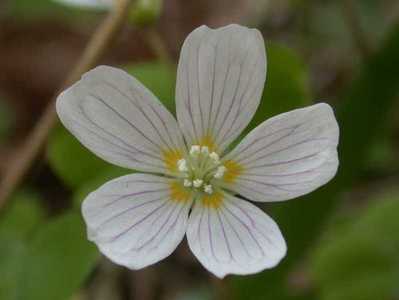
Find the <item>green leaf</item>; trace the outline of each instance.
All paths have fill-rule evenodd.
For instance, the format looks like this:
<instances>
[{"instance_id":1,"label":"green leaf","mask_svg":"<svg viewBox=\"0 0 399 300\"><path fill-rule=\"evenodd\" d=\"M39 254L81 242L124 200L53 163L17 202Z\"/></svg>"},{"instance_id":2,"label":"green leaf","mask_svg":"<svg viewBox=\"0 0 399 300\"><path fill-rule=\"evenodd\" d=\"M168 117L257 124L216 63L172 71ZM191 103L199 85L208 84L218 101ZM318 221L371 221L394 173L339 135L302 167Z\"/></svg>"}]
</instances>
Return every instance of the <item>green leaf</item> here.
<instances>
[{"instance_id":1,"label":"green leaf","mask_svg":"<svg viewBox=\"0 0 399 300\"><path fill-rule=\"evenodd\" d=\"M33 2L29 0L15 0L10 2L9 7L7 7L12 15L27 17L32 17L40 15L49 14L54 8L58 6L55 1L49 0L37 0Z\"/></svg>"},{"instance_id":2,"label":"green leaf","mask_svg":"<svg viewBox=\"0 0 399 300\"><path fill-rule=\"evenodd\" d=\"M90 273L97 261L99 255L94 245L89 242L86 237L86 229L78 213L72 212L52 220L40 228L29 245L28 252L23 263L24 271L20 278L18 295L18 299L43 300L60 300L69 299L72 295L81 285Z\"/></svg>"},{"instance_id":3,"label":"green leaf","mask_svg":"<svg viewBox=\"0 0 399 300\"><path fill-rule=\"evenodd\" d=\"M351 222L338 230L334 230L334 224L330 224L332 228L326 238L321 241L311 257L311 262L313 278L322 292L322 299L334 300L347 299L356 300L393 299L397 290L397 279L399 275L399 259L397 255L399 251L399 221L397 217L399 210L399 192L374 199L374 204L359 215L351 217Z\"/></svg>"},{"instance_id":4,"label":"green leaf","mask_svg":"<svg viewBox=\"0 0 399 300\"><path fill-rule=\"evenodd\" d=\"M37 299L44 300L49 299L68 299L82 283L94 266L98 257L98 252L92 244L87 241L85 227L78 213L70 213L44 223L43 218L43 213L39 206L38 196L30 191L25 191L17 193L8 209L0 220L0 268L1 272L0 289L0 299L14 300Z\"/></svg>"},{"instance_id":5,"label":"green leaf","mask_svg":"<svg viewBox=\"0 0 399 300\"><path fill-rule=\"evenodd\" d=\"M58 3L54 0L14 0L9 2L6 6L5 14L24 21L34 20L38 19L42 20L46 18L49 19L56 17L65 19L65 21L73 21L74 25L82 20L86 23L98 16L98 11L91 9L85 9L79 6L75 7Z\"/></svg>"},{"instance_id":6,"label":"green leaf","mask_svg":"<svg viewBox=\"0 0 399 300\"><path fill-rule=\"evenodd\" d=\"M27 239L36 227L40 224L43 214L39 206L39 197L31 191L18 192L12 199L10 204L0 219L0 270L1 275L0 286L0 299L15 300L19 289L18 279L25 270L25 265L21 263L25 256L27 251Z\"/></svg>"},{"instance_id":7,"label":"green leaf","mask_svg":"<svg viewBox=\"0 0 399 300\"><path fill-rule=\"evenodd\" d=\"M136 0L133 4L129 11L129 21L136 26L150 26L155 24L159 18L162 10L162 0Z\"/></svg>"},{"instance_id":8,"label":"green leaf","mask_svg":"<svg viewBox=\"0 0 399 300\"><path fill-rule=\"evenodd\" d=\"M1 275L0 286L0 299L9 300L16 300L18 291L20 287L18 282L19 278L26 268L22 262L26 255L27 250L27 246L25 242L21 239L10 236L4 236L0 235L0 270Z\"/></svg>"},{"instance_id":9,"label":"green leaf","mask_svg":"<svg viewBox=\"0 0 399 300\"><path fill-rule=\"evenodd\" d=\"M89 150L79 143L79 141L63 128L57 128L50 137L47 149L47 157L50 165L54 172L70 187L74 189L82 185L86 182L96 177L98 173L110 168L114 167L93 154Z\"/></svg>"},{"instance_id":10,"label":"green leaf","mask_svg":"<svg viewBox=\"0 0 399 300\"><path fill-rule=\"evenodd\" d=\"M208 300L215 299L215 296L213 292L209 288L209 287L200 286L196 286L181 292L176 296L176 300Z\"/></svg>"},{"instance_id":11,"label":"green leaf","mask_svg":"<svg viewBox=\"0 0 399 300\"><path fill-rule=\"evenodd\" d=\"M40 198L34 191L28 190L23 190L17 192L10 200L10 205L4 215L1 216L0 221L0 237L11 236L14 238L26 238L40 223L44 215L44 214L39 205Z\"/></svg>"},{"instance_id":12,"label":"green leaf","mask_svg":"<svg viewBox=\"0 0 399 300\"><path fill-rule=\"evenodd\" d=\"M127 66L124 69L129 73L135 77L149 89L172 113L175 113L175 101L174 97L175 89L176 72L175 67L167 64L156 62L147 62L145 63L135 64Z\"/></svg>"},{"instance_id":13,"label":"green leaf","mask_svg":"<svg viewBox=\"0 0 399 300\"><path fill-rule=\"evenodd\" d=\"M398 293L397 286L398 273L393 274L388 272L387 274L382 273L374 274L364 274L345 285L334 286L330 286L328 290L321 290L321 296L315 299L326 300L364 300L387 299L395 299L395 297Z\"/></svg>"},{"instance_id":14,"label":"green leaf","mask_svg":"<svg viewBox=\"0 0 399 300\"><path fill-rule=\"evenodd\" d=\"M309 88L309 74L301 58L291 49L280 44L272 43L266 45L267 59L268 64L267 69L267 78L260 105L253 119L250 124L250 129L254 127L272 116L297 108L303 107L311 104L311 100Z\"/></svg>"}]
</instances>

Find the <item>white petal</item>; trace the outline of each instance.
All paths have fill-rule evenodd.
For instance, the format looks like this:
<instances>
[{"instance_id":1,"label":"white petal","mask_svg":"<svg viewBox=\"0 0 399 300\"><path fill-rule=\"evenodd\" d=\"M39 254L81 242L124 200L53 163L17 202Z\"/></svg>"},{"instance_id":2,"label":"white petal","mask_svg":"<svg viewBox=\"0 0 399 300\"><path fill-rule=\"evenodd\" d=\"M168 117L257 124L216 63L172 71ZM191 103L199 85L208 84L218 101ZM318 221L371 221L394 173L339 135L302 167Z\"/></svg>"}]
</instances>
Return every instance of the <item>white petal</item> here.
<instances>
[{"instance_id":1,"label":"white petal","mask_svg":"<svg viewBox=\"0 0 399 300\"><path fill-rule=\"evenodd\" d=\"M308 193L327 183L336 173L338 166L337 147L339 135L339 129L333 111L329 105L323 103L295 110L274 117L266 121L253 130L233 151L226 156L224 160L232 160L242 167L240 174L228 188L251 200L264 202L271 201L278 201L292 199Z\"/></svg>"},{"instance_id":2,"label":"white petal","mask_svg":"<svg viewBox=\"0 0 399 300\"><path fill-rule=\"evenodd\" d=\"M63 124L78 138L80 142L104 160L123 167L152 172L169 173L165 161L165 153L181 152L184 147L184 142L176 121L168 110L157 100L155 96L134 78L121 70L106 66L100 66L85 74L82 79L60 95L57 100L57 112Z\"/></svg>"},{"instance_id":3,"label":"white petal","mask_svg":"<svg viewBox=\"0 0 399 300\"><path fill-rule=\"evenodd\" d=\"M256 30L237 25L230 25L215 30L202 26L193 31L186 39L181 51L178 69L176 95L177 115L180 126L189 144L213 144L221 152L237 137L250 121L258 106L264 85L266 73L266 60L264 42L260 32Z\"/></svg>"},{"instance_id":4,"label":"white petal","mask_svg":"<svg viewBox=\"0 0 399 300\"><path fill-rule=\"evenodd\" d=\"M154 175L140 174L134 174L118 178L105 184L86 198L82 206L82 213L88 228L89 239L96 243L102 253L116 263L132 269L138 269L155 263L170 255L181 241L186 231L188 215L192 202L191 198L184 201L171 198L171 179Z\"/></svg>"},{"instance_id":5,"label":"white petal","mask_svg":"<svg viewBox=\"0 0 399 300\"><path fill-rule=\"evenodd\" d=\"M225 194L223 200L217 208L209 205L205 205L200 199L196 201L188 223L187 235L189 246L192 251L205 268L221 279L228 274L252 274L277 265L286 253L286 244L276 223L260 209L248 202L227 194Z\"/></svg>"},{"instance_id":6,"label":"white petal","mask_svg":"<svg viewBox=\"0 0 399 300\"><path fill-rule=\"evenodd\" d=\"M59 3L72 6L85 7L100 9L106 9L112 7L114 0L54 0Z\"/></svg>"}]
</instances>

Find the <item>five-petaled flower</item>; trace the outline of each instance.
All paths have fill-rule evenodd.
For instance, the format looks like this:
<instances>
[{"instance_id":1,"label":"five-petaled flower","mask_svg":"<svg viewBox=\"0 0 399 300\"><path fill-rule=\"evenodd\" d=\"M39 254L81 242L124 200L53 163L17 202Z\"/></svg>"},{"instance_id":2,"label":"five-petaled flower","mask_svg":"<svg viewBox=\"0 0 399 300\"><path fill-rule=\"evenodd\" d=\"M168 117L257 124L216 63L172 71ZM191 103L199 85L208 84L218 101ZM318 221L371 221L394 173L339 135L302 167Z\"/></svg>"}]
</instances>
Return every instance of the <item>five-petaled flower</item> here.
<instances>
[{"instance_id":1,"label":"five-petaled flower","mask_svg":"<svg viewBox=\"0 0 399 300\"><path fill-rule=\"evenodd\" d=\"M171 254L187 233L189 247L204 267L220 278L228 274L250 274L275 266L286 255L286 244L276 223L261 210L244 199L262 202L284 201L309 193L329 181L335 174L338 166L337 149L339 130L331 106L322 103L278 115L262 123L250 133L232 150L228 148L248 124L258 107L266 77L266 59L263 39L259 31L236 25L231 25L214 30L203 25L193 31L184 42L178 67L176 94L177 121L155 96L135 79L123 71L102 65L85 74L81 80L61 94L57 100L57 112L62 122L86 147L108 162L142 172L114 179L88 195L83 204L82 209L90 240L96 243L102 253L116 263L132 269L139 269L157 262Z\"/></svg>"}]
</instances>

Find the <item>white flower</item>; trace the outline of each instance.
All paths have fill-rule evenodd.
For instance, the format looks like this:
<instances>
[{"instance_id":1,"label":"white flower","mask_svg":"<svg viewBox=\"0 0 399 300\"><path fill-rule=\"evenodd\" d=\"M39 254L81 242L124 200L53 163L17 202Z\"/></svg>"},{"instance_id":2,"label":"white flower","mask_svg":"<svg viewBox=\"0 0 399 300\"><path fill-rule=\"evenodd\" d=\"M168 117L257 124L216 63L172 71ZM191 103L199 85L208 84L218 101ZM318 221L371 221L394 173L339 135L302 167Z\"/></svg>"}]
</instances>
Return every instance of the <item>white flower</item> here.
<instances>
[{"instance_id":1,"label":"white flower","mask_svg":"<svg viewBox=\"0 0 399 300\"><path fill-rule=\"evenodd\" d=\"M144 172L125 176L112 180L87 196L83 204L82 211L88 230L89 239L97 244L101 252L116 263L132 269L139 269L157 262L171 254L186 234L190 248L204 267L220 278L228 274L251 274L276 266L286 253L286 245L278 226L262 210L241 198L262 202L284 201L309 193L329 181L335 174L338 166L337 149L339 130L331 106L322 103L276 116L262 123L245 137L230 153L225 150L239 135L248 124L259 104L265 80L266 61L263 37L257 30L235 25L230 25L214 30L202 25L187 37L183 46L178 67L176 95L177 121L155 96L134 78L121 70L105 66L98 67L84 75L81 80L61 94L57 100L57 111L62 122L83 144L101 158L116 165Z\"/></svg>"}]
</instances>

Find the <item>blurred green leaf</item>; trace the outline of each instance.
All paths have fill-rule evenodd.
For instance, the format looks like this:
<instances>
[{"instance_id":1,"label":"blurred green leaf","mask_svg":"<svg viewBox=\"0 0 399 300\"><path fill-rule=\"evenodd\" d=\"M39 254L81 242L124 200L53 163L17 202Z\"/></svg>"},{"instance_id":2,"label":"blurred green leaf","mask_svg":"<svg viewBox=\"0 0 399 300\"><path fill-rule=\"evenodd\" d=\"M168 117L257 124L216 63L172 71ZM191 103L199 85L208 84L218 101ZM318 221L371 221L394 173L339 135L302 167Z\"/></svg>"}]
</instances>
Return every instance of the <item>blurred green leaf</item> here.
<instances>
[{"instance_id":1,"label":"blurred green leaf","mask_svg":"<svg viewBox=\"0 0 399 300\"><path fill-rule=\"evenodd\" d=\"M50 165L54 172L70 187L74 189L82 185L86 182L96 177L98 173L110 168L114 167L96 156L86 148L75 138L67 131L63 128L57 128L50 138L48 143L47 152L47 157Z\"/></svg>"},{"instance_id":2,"label":"blurred green leaf","mask_svg":"<svg viewBox=\"0 0 399 300\"><path fill-rule=\"evenodd\" d=\"M399 163L399 159L396 154L394 139L392 135L385 134L386 136L382 135L378 137L378 141L370 145L368 153L365 164L366 171L376 172L386 172L395 171L398 167ZM387 130L385 133L392 132Z\"/></svg>"},{"instance_id":3,"label":"blurred green leaf","mask_svg":"<svg viewBox=\"0 0 399 300\"><path fill-rule=\"evenodd\" d=\"M188 290L182 292L177 295L176 300L208 300L215 299L215 296L209 288L210 287L196 286L194 287L193 287Z\"/></svg>"},{"instance_id":4,"label":"blurred green leaf","mask_svg":"<svg viewBox=\"0 0 399 300\"><path fill-rule=\"evenodd\" d=\"M26 242L18 238L14 238L10 236L0 236L0 272L1 276L0 285L0 300L16 300L19 287L19 279L21 275L25 270L25 267L23 263L23 259L25 258L27 250Z\"/></svg>"},{"instance_id":5,"label":"blurred green leaf","mask_svg":"<svg viewBox=\"0 0 399 300\"><path fill-rule=\"evenodd\" d=\"M139 26L149 26L154 25L157 21L160 15L162 7L162 0L136 0L130 9L129 14L129 19L134 25Z\"/></svg>"},{"instance_id":6,"label":"blurred green leaf","mask_svg":"<svg viewBox=\"0 0 399 300\"><path fill-rule=\"evenodd\" d=\"M46 18L50 19L55 17L60 18L65 18L65 20L72 20L76 23L83 15L85 24L93 17L97 16L98 14L97 10L87 9L82 9L82 7L76 7L65 5L58 3L54 0L13 0L7 2L5 13L10 16L24 21L31 20L41 19Z\"/></svg>"},{"instance_id":7,"label":"blurred green leaf","mask_svg":"<svg viewBox=\"0 0 399 300\"><path fill-rule=\"evenodd\" d=\"M0 237L6 236L10 236L14 238L26 238L42 220L45 215L39 205L40 197L34 191L28 190L17 191L10 201L10 205L1 217L0 220Z\"/></svg>"},{"instance_id":8,"label":"blurred green leaf","mask_svg":"<svg viewBox=\"0 0 399 300\"><path fill-rule=\"evenodd\" d=\"M253 295L250 299L292 299L298 296L286 287L288 275L294 264L298 262L320 231L323 223L329 216L340 199L339 195L356 180L364 164L369 146L384 128L387 124L387 117L389 110L393 107L399 91L399 55L399 24L397 24L380 50L368 60L357 77L344 95L341 106L337 114L341 135L339 148L340 166L337 176L332 182L307 196L295 200L273 204L271 214L280 226L288 244L288 251L287 256L277 268L244 278L234 278L232 286L236 299L248 299L247 291L252 290Z\"/></svg>"},{"instance_id":9,"label":"blurred green leaf","mask_svg":"<svg viewBox=\"0 0 399 300\"><path fill-rule=\"evenodd\" d=\"M28 17L46 14L48 14L55 9L54 8L58 6L54 1L50 0L37 0L33 2L30 0L14 0L8 2L10 3L6 5L9 10L11 15L16 16L23 16Z\"/></svg>"},{"instance_id":10,"label":"blurred green leaf","mask_svg":"<svg viewBox=\"0 0 399 300\"><path fill-rule=\"evenodd\" d=\"M25 300L68 299L81 284L93 268L98 257L98 252L92 244L87 241L85 227L78 213L70 213L44 223L43 218L43 213L39 205L38 196L29 190L17 193L8 209L0 220L0 299L9 300Z\"/></svg>"},{"instance_id":11,"label":"blurred green leaf","mask_svg":"<svg viewBox=\"0 0 399 300\"><path fill-rule=\"evenodd\" d=\"M387 116L388 123L384 130L379 132L375 139L373 143L369 145L365 159L364 168L363 173L370 174L387 174L393 172L398 169L399 165L399 158L397 154L396 140L395 136L398 129L397 126L397 120L396 115L399 108L399 100L396 105L390 111Z\"/></svg>"},{"instance_id":12,"label":"blurred green leaf","mask_svg":"<svg viewBox=\"0 0 399 300\"><path fill-rule=\"evenodd\" d=\"M90 23L91 21L96 22L99 16L103 15L105 9L95 9L88 7L81 6L65 5L60 1L58 2L54 0L13 0L6 3L4 13L5 15L25 22L28 21L32 21L48 19L61 18L65 21L70 23L71 25L79 27L79 25Z\"/></svg>"},{"instance_id":13,"label":"blurred green leaf","mask_svg":"<svg viewBox=\"0 0 399 300\"><path fill-rule=\"evenodd\" d=\"M17 293L19 289L18 279L26 267L22 263L27 251L27 239L36 227L40 224L43 214L39 206L39 198L34 192L26 190L22 192L18 192L13 198L10 205L0 219L0 272L1 276L0 285L0 299L9 300L16 299Z\"/></svg>"},{"instance_id":14,"label":"blurred green leaf","mask_svg":"<svg viewBox=\"0 0 399 300\"><path fill-rule=\"evenodd\" d=\"M86 237L85 227L78 213L72 212L50 221L41 227L30 243L28 251L23 264L24 270L19 283L18 299L43 300L62 300L70 298L76 289L78 289L94 267L99 255L94 245L89 242Z\"/></svg>"},{"instance_id":15,"label":"blurred green leaf","mask_svg":"<svg viewBox=\"0 0 399 300\"><path fill-rule=\"evenodd\" d=\"M266 82L261 102L255 115L248 128L254 128L254 127L272 116L311 104L311 100L309 88L309 74L303 62L296 52L289 48L280 44L270 43L266 47L268 65Z\"/></svg>"},{"instance_id":16,"label":"blurred green leaf","mask_svg":"<svg viewBox=\"0 0 399 300\"><path fill-rule=\"evenodd\" d=\"M176 72L175 67L167 64L156 62L148 62L126 66L124 69L129 73L135 77L142 83L173 113L175 113L175 101L174 96L175 88Z\"/></svg>"},{"instance_id":17,"label":"blurred green leaf","mask_svg":"<svg viewBox=\"0 0 399 300\"><path fill-rule=\"evenodd\" d=\"M337 230L331 229L327 237L321 241L315 251L310 254L313 278L321 292L323 300L344 300L348 299L355 300L394 299L398 292L397 280L399 276L399 260L398 256L399 250L399 220L398 216L399 210L399 192L374 199L373 205L358 216L352 216L350 223Z\"/></svg>"},{"instance_id":18,"label":"blurred green leaf","mask_svg":"<svg viewBox=\"0 0 399 300\"><path fill-rule=\"evenodd\" d=\"M397 283L398 273L392 274L394 273L387 272L387 274L381 272L376 274L361 274L359 279L357 278L350 282L346 282L346 284L337 286L331 286L329 291L322 291L318 299L323 300L363 300L388 299L397 299L398 292Z\"/></svg>"}]
</instances>

